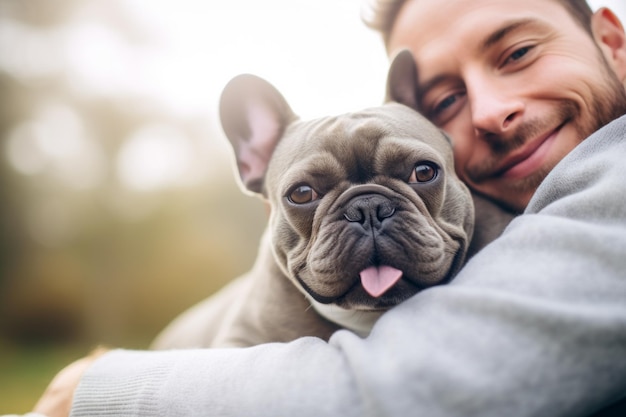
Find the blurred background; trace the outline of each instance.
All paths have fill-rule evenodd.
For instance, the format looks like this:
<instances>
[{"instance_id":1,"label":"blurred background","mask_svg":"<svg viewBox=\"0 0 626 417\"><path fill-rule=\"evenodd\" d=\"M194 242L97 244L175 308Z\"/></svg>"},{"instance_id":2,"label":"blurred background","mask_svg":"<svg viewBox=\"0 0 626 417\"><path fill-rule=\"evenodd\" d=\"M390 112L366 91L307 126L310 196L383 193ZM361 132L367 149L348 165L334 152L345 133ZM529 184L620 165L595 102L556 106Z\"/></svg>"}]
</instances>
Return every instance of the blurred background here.
<instances>
[{"instance_id":1,"label":"blurred background","mask_svg":"<svg viewBox=\"0 0 626 417\"><path fill-rule=\"evenodd\" d=\"M52 376L64 365L81 356L97 344L143 349L173 317L251 267L266 217L266 209L258 199L242 194L234 178L230 151L219 125L217 110L220 91L230 78L245 71L267 78L283 92L296 112L305 118L349 111L379 104L383 96L387 61L380 39L360 22L360 0L223 0L0 0L0 414L28 412ZM625 20L624 0L592 1L593 6L609 5Z\"/></svg>"}]
</instances>

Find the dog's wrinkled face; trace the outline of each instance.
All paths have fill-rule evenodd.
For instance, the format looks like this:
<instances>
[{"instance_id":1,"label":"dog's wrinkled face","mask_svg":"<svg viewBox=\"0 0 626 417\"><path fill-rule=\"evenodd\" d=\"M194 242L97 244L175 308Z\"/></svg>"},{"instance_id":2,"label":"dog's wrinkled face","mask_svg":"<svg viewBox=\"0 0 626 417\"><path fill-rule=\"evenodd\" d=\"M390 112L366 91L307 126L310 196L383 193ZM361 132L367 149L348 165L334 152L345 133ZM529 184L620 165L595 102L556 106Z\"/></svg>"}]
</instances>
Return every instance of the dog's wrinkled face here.
<instances>
[{"instance_id":1,"label":"dog's wrinkled face","mask_svg":"<svg viewBox=\"0 0 626 417\"><path fill-rule=\"evenodd\" d=\"M298 121L280 94L264 81L252 76L233 80L224 92L221 105L222 123L234 148L242 181L248 190L261 194L270 201L272 208L270 223L273 248L278 264L286 275L318 302L358 310L382 310L397 304L424 288L445 282L455 274L462 264L473 229L473 208L469 191L457 178L453 170L452 148L446 136L416 112L405 106L394 103L349 114L310 121Z\"/></svg>"},{"instance_id":2,"label":"dog's wrinkled face","mask_svg":"<svg viewBox=\"0 0 626 417\"><path fill-rule=\"evenodd\" d=\"M468 239L465 220L473 215L469 193L448 170L452 165L452 150L445 136L409 108L392 104L378 108L311 122L296 122L288 127L269 164L268 177L277 179L265 185L273 208L271 220L275 253L286 270L316 300L323 303L335 303L345 308L372 309L390 307L410 297L422 288L441 283L453 274L463 261Z\"/></svg>"}]
</instances>

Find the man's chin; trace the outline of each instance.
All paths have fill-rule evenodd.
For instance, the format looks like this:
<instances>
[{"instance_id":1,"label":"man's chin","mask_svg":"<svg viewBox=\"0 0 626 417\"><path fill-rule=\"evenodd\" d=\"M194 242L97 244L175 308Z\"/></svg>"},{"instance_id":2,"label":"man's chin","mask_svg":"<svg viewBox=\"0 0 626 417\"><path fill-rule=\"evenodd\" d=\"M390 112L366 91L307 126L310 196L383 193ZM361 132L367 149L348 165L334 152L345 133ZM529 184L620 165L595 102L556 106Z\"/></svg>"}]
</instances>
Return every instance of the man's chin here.
<instances>
[{"instance_id":1,"label":"man's chin","mask_svg":"<svg viewBox=\"0 0 626 417\"><path fill-rule=\"evenodd\" d=\"M532 197L540 185L557 163L547 163L542 167L531 175L524 178L513 180L501 177L496 180L489 186L481 187L477 186L475 190L485 195L497 203L513 212L523 212L526 208Z\"/></svg>"},{"instance_id":2,"label":"man's chin","mask_svg":"<svg viewBox=\"0 0 626 417\"><path fill-rule=\"evenodd\" d=\"M529 192L522 195L517 195L513 198L507 199L506 201L502 201L500 204L507 209L512 212L517 213L522 213L526 208L531 199L534 192Z\"/></svg>"},{"instance_id":3,"label":"man's chin","mask_svg":"<svg viewBox=\"0 0 626 417\"><path fill-rule=\"evenodd\" d=\"M527 183L525 187L521 187L519 183L514 186L509 184L509 188L505 190L499 189L482 189L478 187L472 189L474 191L489 199L508 211L515 213L522 213L530 201L539 184L532 186Z\"/></svg>"}]
</instances>

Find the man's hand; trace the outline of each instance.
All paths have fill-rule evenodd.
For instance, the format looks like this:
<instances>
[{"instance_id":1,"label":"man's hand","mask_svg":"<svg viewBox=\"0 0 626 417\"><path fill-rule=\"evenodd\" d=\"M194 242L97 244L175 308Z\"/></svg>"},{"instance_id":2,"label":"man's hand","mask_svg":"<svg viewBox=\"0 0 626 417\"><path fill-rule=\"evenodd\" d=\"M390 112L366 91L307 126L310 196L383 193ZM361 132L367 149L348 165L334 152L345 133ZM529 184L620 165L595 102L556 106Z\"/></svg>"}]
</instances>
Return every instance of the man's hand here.
<instances>
[{"instance_id":1,"label":"man's hand","mask_svg":"<svg viewBox=\"0 0 626 417\"><path fill-rule=\"evenodd\" d=\"M59 372L48 386L32 411L38 413L51 417L68 417L70 413L73 399L74 393L85 370L99 357L108 351L103 348L98 348L88 356L74 362Z\"/></svg>"}]
</instances>

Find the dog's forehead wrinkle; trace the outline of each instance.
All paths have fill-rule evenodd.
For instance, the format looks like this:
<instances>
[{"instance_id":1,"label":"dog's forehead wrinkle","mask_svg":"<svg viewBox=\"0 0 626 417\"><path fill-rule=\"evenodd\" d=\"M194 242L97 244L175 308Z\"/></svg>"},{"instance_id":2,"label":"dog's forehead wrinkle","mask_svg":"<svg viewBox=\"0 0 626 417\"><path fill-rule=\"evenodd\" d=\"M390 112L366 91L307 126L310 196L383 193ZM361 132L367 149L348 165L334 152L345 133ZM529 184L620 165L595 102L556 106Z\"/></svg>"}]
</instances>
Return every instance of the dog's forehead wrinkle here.
<instances>
[{"instance_id":1,"label":"dog's forehead wrinkle","mask_svg":"<svg viewBox=\"0 0 626 417\"><path fill-rule=\"evenodd\" d=\"M351 115L341 115L316 120L300 124L289 129L288 135L297 135L297 140L290 140L290 149L284 151L292 153L290 159L296 163L298 159L302 160L302 154L309 153L316 157L307 161L307 165L305 169L326 174L330 166L334 176L342 175L351 182L357 183L366 181L371 178L373 170L373 164L380 140L386 133L375 118L355 118Z\"/></svg>"},{"instance_id":2,"label":"dog's forehead wrinkle","mask_svg":"<svg viewBox=\"0 0 626 417\"><path fill-rule=\"evenodd\" d=\"M275 170L281 170L278 183L283 191L287 191L297 185L302 184L306 184L313 187L318 193L326 193L331 187L340 183L346 176L342 173L345 171L340 160L330 152L307 152L293 148L290 155L285 158L289 163L276 167Z\"/></svg>"}]
</instances>

